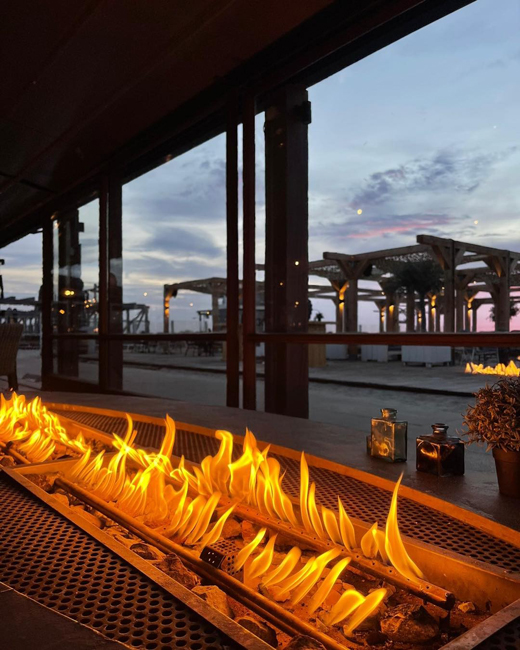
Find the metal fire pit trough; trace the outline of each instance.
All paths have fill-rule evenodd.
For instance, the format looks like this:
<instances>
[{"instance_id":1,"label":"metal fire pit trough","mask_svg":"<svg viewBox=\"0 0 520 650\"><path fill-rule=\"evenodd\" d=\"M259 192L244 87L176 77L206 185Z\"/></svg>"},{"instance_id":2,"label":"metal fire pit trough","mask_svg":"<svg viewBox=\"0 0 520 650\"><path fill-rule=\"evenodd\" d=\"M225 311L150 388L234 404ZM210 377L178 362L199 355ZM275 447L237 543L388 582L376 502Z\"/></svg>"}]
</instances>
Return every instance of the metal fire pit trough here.
<instances>
[{"instance_id":1,"label":"metal fire pit trough","mask_svg":"<svg viewBox=\"0 0 520 650\"><path fill-rule=\"evenodd\" d=\"M0 515L9 529L14 526L14 547L0 559L0 580L43 603L51 606L100 631L108 637L148 649L169 647L153 638L156 628L152 628L152 640L141 616L134 620L130 614L138 597L145 609L164 598L170 603L151 606L173 613L172 599L202 625L204 619L211 629L210 639L219 634L215 647L268 648L265 644L236 624L209 607L188 591L70 511L26 479L24 474L49 472L51 463L16 468L0 474L0 490L3 504ZM490 618L445 646L446 650L520 650L520 599L520 566L520 534L458 507L403 486L399 498L399 523L408 552L434 584L451 591L461 600L470 600L494 613ZM348 506L357 533L367 530L374 520L384 521L388 512L393 484L389 481L315 457L307 456L311 477L317 483L317 501L334 509L338 493ZM103 440L112 433L123 434L126 428L126 417L120 412L58 404L48 404L71 433L78 431ZM206 455L216 453L219 443L212 430L178 422L174 453L198 464ZM101 600L89 592L93 583L96 595L102 591L107 570L110 578L103 591L108 592L114 581L114 571L136 575L149 586L130 589L121 610L108 618L88 609ZM299 453L271 444L271 451L286 471L283 487L296 498L299 490ZM132 414L138 434L136 443L144 447L159 448L164 432L162 419ZM65 548L52 558L46 546L55 526L67 526L67 532L58 537ZM85 594L71 594L71 585L57 568L67 565L75 582L81 576ZM72 554L77 559L78 548L89 539L81 566L77 566L66 547L80 544ZM207 639L200 644L198 639L180 646L194 648L213 647ZM141 633L134 637L125 630L135 628L136 621L149 643L145 644ZM42 531L38 523L42 517L38 510L46 513L44 519L53 519ZM17 553L16 534L21 535L26 551ZM236 435L235 454L239 455L242 438ZM126 568L112 568L111 562L122 563ZM99 555L104 558L99 568L95 558ZM60 602L64 593L70 602ZM52 464L54 470L63 461L59 461ZM32 578L31 565L38 579ZM44 557L47 563L39 569Z\"/></svg>"},{"instance_id":2,"label":"metal fire pit trough","mask_svg":"<svg viewBox=\"0 0 520 650\"><path fill-rule=\"evenodd\" d=\"M222 614L148 562L142 559L28 480L19 469L4 469L0 474L0 523L2 550L0 557L0 581L22 594L128 647L146 650L163 650L175 648L190 650L215 650L226 649L273 650L269 646L234 621ZM58 463L24 466L33 474Z\"/></svg>"}]
</instances>

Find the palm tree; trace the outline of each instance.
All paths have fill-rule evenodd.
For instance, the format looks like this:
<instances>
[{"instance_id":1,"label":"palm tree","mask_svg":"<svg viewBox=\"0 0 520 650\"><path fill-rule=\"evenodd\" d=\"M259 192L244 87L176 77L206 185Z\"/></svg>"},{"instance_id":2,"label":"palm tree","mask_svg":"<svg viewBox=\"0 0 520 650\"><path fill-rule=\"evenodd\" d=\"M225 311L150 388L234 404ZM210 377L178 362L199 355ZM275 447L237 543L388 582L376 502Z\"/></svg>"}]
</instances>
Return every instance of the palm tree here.
<instances>
[{"instance_id":1,"label":"palm tree","mask_svg":"<svg viewBox=\"0 0 520 650\"><path fill-rule=\"evenodd\" d=\"M394 277L389 281L395 291L407 291L418 294L421 317L421 330L425 332L426 326L426 315L425 311L426 297L428 293L439 291L443 285L443 272L439 264L433 260L429 259L406 262L399 266L394 273Z\"/></svg>"}]
</instances>

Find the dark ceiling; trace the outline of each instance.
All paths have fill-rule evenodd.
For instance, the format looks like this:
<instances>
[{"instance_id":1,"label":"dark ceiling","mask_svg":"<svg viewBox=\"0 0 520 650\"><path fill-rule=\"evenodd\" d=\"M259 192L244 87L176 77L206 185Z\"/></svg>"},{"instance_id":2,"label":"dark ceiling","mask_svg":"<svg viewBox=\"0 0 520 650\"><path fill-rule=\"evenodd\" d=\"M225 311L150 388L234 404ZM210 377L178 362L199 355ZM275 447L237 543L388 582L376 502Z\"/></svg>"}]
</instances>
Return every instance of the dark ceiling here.
<instances>
[{"instance_id":1,"label":"dark ceiling","mask_svg":"<svg viewBox=\"0 0 520 650\"><path fill-rule=\"evenodd\" d=\"M38 225L38 207L48 210L51 201L113 162L129 161L128 150L145 151L157 133L165 134L164 124L185 123L193 103L203 104L208 93L224 97L230 86L247 84L269 75L296 79L301 70L307 70L305 82L316 81L315 68L321 78L471 0L271 0L34 0L0 3L0 247ZM136 160L133 169L127 171L129 176L138 174L158 162ZM337 58L346 44L351 59ZM357 51L350 55L351 43ZM297 57L299 68L292 63Z\"/></svg>"},{"instance_id":2,"label":"dark ceiling","mask_svg":"<svg viewBox=\"0 0 520 650\"><path fill-rule=\"evenodd\" d=\"M0 223L4 225L22 215L43 200L60 193L103 163L124 143L233 70L329 4L332 0L306 0L302 2L281 2L277 0L96 0L19 0L1 3L0 75Z\"/></svg>"}]
</instances>

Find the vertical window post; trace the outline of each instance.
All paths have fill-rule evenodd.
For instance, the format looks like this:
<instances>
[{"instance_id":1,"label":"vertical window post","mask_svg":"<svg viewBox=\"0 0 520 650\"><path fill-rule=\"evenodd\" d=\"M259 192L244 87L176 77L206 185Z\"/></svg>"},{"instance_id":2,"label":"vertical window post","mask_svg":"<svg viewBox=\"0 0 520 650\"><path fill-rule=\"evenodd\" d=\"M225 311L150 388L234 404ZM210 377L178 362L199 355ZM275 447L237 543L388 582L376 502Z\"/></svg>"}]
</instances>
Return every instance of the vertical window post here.
<instances>
[{"instance_id":1,"label":"vertical window post","mask_svg":"<svg viewBox=\"0 0 520 650\"><path fill-rule=\"evenodd\" d=\"M266 165L266 242L265 265L265 320L267 332L308 332L308 125L311 120L307 91L301 86L285 86L274 95L266 112L265 135ZM308 392L308 347L302 344L271 344L266 344L265 409L269 412L307 418L309 413Z\"/></svg>"},{"instance_id":2,"label":"vertical window post","mask_svg":"<svg viewBox=\"0 0 520 650\"><path fill-rule=\"evenodd\" d=\"M255 226L255 132L255 96L250 92L245 97L243 109L243 279L242 290L243 380L243 408L256 410L256 344L250 341L248 337L254 334L256 329L256 293L255 248L256 239Z\"/></svg>"},{"instance_id":3,"label":"vertical window post","mask_svg":"<svg viewBox=\"0 0 520 650\"><path fill-rule=\"evenodd\" d=\"M227 250L227 279L226 366L227 383L226 394L226 402L229 407L239 407L239 292L238 263L238 120L238 96L233 92L229 99L227 110L226 148L226 166Z\"/></svg>"}]
</instances>

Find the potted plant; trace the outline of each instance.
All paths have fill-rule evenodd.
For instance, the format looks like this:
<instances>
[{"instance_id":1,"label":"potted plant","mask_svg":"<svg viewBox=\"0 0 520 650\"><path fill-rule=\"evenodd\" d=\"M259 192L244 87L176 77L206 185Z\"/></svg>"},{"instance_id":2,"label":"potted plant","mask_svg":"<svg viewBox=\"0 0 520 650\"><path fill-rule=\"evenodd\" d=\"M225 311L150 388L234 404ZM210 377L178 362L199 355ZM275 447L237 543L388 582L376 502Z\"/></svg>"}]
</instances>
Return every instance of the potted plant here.
<instances>
[{"instance_id":1,"label":"potted plant","mask_svg":"<svg viewBox=\"0 0 520 650\"><path fill-rule=\"evenodd\" d=\"M505 495L520 498L520 378L504 378L493 385L482 388L476 393L476 405L469 407L464 417L463 423L467 430L463 434L468 437L469 442L482 442L487 444L487 450L492 449L495 461L500 492Z\"/></svg>"}]
</instances>

